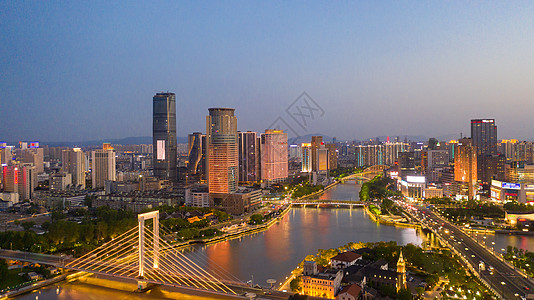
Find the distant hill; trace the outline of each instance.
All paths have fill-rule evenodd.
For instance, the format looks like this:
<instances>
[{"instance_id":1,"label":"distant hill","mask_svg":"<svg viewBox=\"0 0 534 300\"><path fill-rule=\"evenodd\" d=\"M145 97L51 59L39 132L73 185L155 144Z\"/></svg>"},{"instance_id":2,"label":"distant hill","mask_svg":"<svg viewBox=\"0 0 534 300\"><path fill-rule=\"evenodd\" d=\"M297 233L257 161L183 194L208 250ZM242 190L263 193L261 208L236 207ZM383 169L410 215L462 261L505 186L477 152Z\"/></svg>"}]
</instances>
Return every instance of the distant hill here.
<instances>
[{"instance_id":1,"label":"distant hill","mask_svg":"<svg viewBox=\"0 0 534 300\"><path fill-rule=\"evenodd\" d=\"M41 142L41 145L47 145L51 147L66 147L81 146L79 147L88 146L100 145L103 143L119 144L123 145L140 144L152 144L152 136L142 136L140 137L128 137L120 139L93 140L87 141L65 142ZM188 137L177 137L177 141L179 144L188 142Z\"/></svg>"},{"instance_id":2,"label":"distant hill","mask_svg":"<svg viewBox=\"0 0 534 300\"><path fill-rule=\"evenodd\" d=\"M323 142L327 143L331 143L333 139L332 137L318 133L312 133L314 134L310 134L296 137L290 138L288 140L288 144L296 144L307 143L311 142L312 136L323 136Z\"/></svg>"}]
</instances>

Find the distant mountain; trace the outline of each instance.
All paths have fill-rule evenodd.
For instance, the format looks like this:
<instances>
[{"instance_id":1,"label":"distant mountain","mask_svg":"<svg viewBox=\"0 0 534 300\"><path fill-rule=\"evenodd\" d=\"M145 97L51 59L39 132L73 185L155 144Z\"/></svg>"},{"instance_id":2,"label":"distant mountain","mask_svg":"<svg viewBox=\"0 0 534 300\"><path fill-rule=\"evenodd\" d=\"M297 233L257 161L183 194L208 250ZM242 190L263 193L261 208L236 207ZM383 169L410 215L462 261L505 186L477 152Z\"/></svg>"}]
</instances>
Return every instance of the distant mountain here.
<instances>
[{"instance_id":1,"label":"distant mountain","mask_svg":"<svg viewBox=\"0 0 534 300\"><path fill-rule=\"evenodd\" d=\"M153 141L151 136L143 136L139 137L130 137L119 139L94 140L87 141L67 142L41 142L41 145L47 145L51 147L69 147L78 146L82 147L87 146L101 145L103 143L119 144L123 145L140 144L152 144ZM188 143L188 137L177 137L177 143L180 144L184 143Z\"/></svg>"},{"instance_id":2,"label":"distant mountain","mask_svg":"<svg viewBox=\"0 0 534 300\"><path fill-rule=\"evenodd\" d=\"M311 142L312 136L323 136L323 142L327 143L331 143L333 139L332 137L318 133L312 133L314 134L310 134L296 137L290 138L288 140L288 144L296 144L307 143Z\"/></svg>"}]
</instances>

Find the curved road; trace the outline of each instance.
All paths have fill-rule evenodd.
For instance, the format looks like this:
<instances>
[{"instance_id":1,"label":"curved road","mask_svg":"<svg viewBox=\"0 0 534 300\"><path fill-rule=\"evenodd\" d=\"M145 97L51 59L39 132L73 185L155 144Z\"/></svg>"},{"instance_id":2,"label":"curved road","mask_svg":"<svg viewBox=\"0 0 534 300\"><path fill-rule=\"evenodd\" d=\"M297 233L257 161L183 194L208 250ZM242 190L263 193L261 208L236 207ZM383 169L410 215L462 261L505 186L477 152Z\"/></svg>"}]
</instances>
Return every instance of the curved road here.
<instances>
[{"instance_id":1,"label":"curved road","mask_svg":"<svg viewBox=\"0 0 534 300\"><path fill-rule=\"evenodd\" d=\"M530 279L526 278L489 250L479 244L459 227L449 222L436 213L425 207L417 207L406 203L402 203L406 210L424 226L428 228L438 235L465 258L473 268L479 270L480 276L504 299L525 299L527 294L534 294L534 282ZM485 270L480 270L479 266L480 262L484 262L485 266ZM490 266L494 268L490 273Z\"/></svg>"}]
</instances>

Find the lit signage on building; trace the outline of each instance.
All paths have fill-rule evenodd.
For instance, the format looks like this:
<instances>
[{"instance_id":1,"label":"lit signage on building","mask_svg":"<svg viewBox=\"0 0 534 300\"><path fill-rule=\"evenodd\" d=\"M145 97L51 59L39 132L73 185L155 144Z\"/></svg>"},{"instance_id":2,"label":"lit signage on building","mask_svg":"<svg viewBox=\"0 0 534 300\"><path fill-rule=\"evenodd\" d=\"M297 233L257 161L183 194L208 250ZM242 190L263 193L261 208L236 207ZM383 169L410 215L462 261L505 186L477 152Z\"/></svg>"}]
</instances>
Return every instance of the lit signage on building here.
<instances>
[{"instance_id":1,"label":"lit signage on building","mask_svg":"<svg viewBox=\"0 0 534 300\"><path fill-rule=\"evenodd\" d=\"M426 181L425 177L423 176L407 176L407 182L412 183L425 183Z\"/></svg>"},{"instance_id":2,"label":"lit signage on building","mask_svg":"<svg viewBox=\"0 0 534 300\"><path fill-rule=\"evenodd\" d=\"M28 142L28 148L39 148L39 142Z\"/></svg>"},{"instance_id":3,"label":"lit signage on building","mask_svg":"<svg viewBox=\"0 0 534 300\"><path fill-rule=\"evenodd\" d=\"M521 185L518 183L514 183L502 182L502 188L507 189L514 189L519 190L521 189Z\"/></svg>"},{"instance_id":4,"label":"lit signage on building","mask_svg":"<svg viewBox=\"0 0 534 300\"><path fill-rule=\"evenodd\" d=\"M157 150L156 148L157 154L157 160L165 160L165 140L157 140Z\"/></svg>"}]
</instances>

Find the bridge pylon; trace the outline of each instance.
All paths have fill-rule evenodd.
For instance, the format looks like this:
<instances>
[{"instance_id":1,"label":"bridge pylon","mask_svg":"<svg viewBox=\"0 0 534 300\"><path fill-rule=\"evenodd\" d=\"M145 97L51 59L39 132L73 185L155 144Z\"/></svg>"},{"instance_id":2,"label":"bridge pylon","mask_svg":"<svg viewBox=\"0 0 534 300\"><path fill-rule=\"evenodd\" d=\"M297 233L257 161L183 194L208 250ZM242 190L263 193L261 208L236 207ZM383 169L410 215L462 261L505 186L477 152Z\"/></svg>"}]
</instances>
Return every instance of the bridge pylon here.
<instances>
[{"instance_id":1,"label":"bridge pylon","mask_svg":"<svg viewBox=\"0 0 534 300\"><path fill-rule=\"evenodd\" d=\"M145 266L144 267L145 257L145 220L153 219L153 237L154 235L153 243L153 268L158 270L159 260L159 211L154 211L138 215L139 229L139 277L143 279Z\"/></svg>"}]
</instances>

